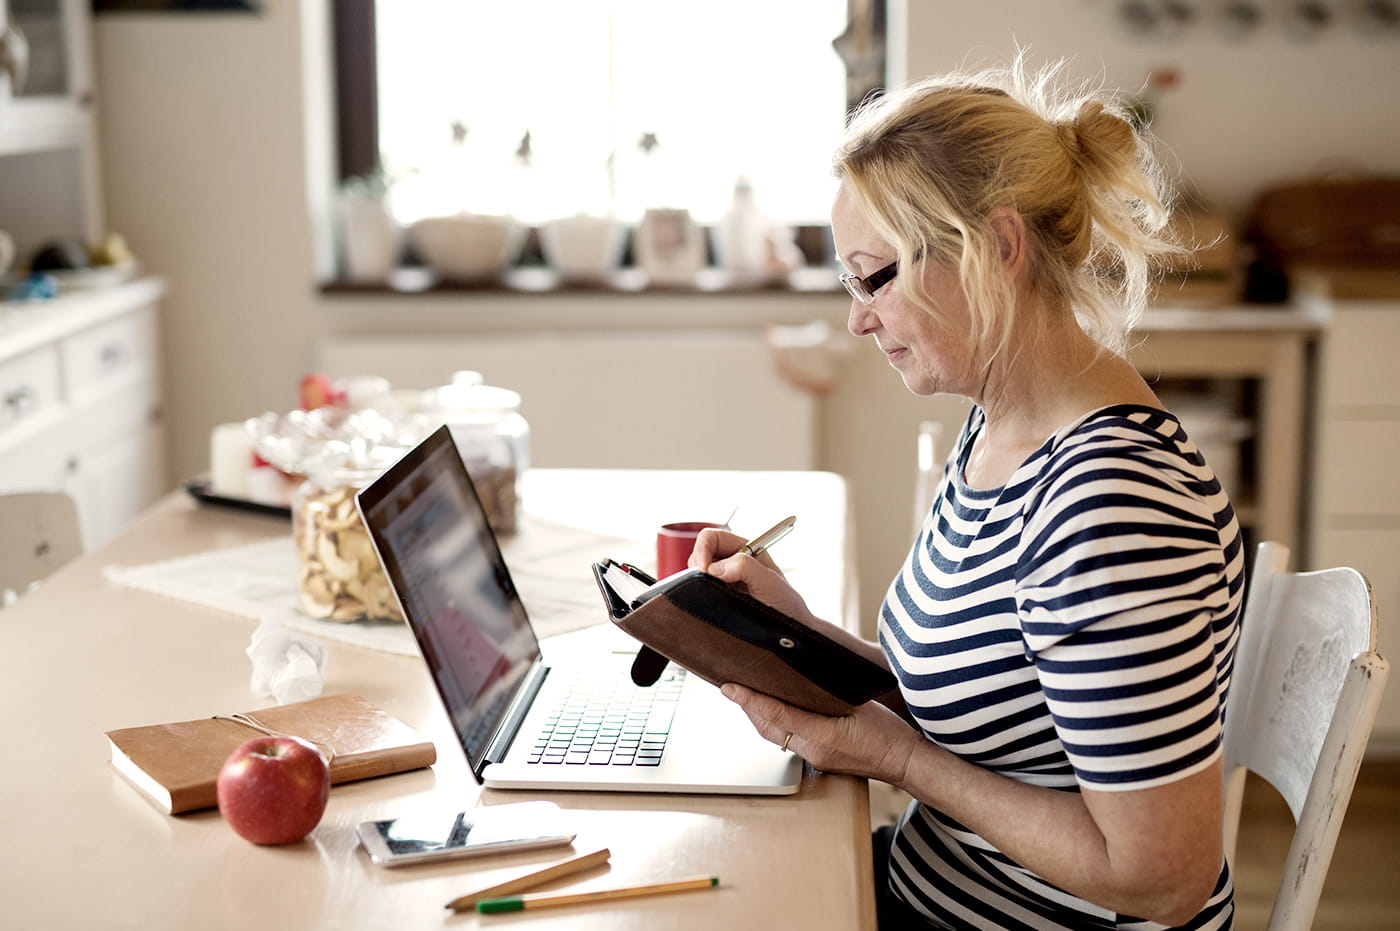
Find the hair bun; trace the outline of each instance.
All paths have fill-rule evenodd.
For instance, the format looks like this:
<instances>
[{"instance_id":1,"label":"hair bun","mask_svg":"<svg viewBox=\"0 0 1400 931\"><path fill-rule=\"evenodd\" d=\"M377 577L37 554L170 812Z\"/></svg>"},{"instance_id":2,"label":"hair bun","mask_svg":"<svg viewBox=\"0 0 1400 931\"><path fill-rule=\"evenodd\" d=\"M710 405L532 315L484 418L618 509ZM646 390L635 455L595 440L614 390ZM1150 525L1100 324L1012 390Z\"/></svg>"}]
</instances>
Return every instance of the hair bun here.
<instances>
[{"instance_id":1,"label":"hair bun","mask_svg":"<svg viewBox=\"0 0 1400 931\"><path fill-rule=\"evenodd\" d=\"M1132 163L1137 157L1138 141L1134 131L1126 119L1106 108L1101 100L1091 99L1082 103L1072 120L1056 123L1056 129L1062 143L1075 159L1087 170L1095 174L1102 172L1116 174L1116 170Z\"/></svg>"},{"instance_id":2,"label":"hair bun","mask_svg":"<svg viewBox=\"0 0 1400 931\"><path fill-rule=\"evenodd\" d=\"M1057 122L1053 124L1060 142L1072 155L1077 157L1081 155L1081 145L1079 121L1077 117L1075 119Z\"/></svg>"}]
</instances>

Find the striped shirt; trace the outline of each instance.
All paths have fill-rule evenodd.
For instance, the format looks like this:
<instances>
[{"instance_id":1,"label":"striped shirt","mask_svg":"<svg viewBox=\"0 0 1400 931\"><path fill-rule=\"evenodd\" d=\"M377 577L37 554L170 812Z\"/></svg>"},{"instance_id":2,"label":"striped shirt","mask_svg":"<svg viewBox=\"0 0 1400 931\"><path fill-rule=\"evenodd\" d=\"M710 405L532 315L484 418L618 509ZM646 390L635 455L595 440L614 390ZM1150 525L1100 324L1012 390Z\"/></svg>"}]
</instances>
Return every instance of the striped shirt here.
<instances>
[{"instance_id":1,"label":"striped shirt","mask_svg":"<svg viewBox=\"0 0 1400 931\"><path fill-rule=\"evenodd\" d=\"M1153 408L1122 404L1093 412L1060 430L1024 462L1003 488L978 490L962 482L963 467L985 421L979 408L970 413L927 519L881 610L880 638L912 715L929 739L964 759L1020 782L1064 790L1131 790L1163 785L1200 771L1217 760L1243 593L1243 547L1233 509L1213 474L1174 416ZM915 801L901 819L890 855L890 881L895 893L940 926L959 928L1157 928L1068 895L1030 872L939 811ZM1233 912L1233 886L1223 867L1214 896L1188 928L1229 928Z\"/></svg>"}]
</instances>

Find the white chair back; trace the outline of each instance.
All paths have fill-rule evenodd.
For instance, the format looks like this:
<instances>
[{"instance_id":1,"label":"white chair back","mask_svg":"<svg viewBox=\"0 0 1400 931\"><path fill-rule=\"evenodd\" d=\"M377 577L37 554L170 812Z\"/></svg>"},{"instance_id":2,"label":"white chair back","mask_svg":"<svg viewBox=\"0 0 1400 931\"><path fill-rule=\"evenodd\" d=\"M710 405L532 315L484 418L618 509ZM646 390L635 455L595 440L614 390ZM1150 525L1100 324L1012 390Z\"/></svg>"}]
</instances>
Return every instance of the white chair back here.
<instances>
[{"instance_id":1,"label":"white chair back","mask_svg":"<svg viewBox=\"0 0 1400 931\"><path fill-rule=\"evenodd\" d=\"M63 492L0 494L0 607L83 552L78 516L73 499Z\"/></svg>"},{"instance_id":2,"label":"white chair back","mask_svg":"<svg viewBox=\"0 0 1400 931\"><path fill-rule=\"evenodd\" d=\"M1377 625L1372 589L1363 575L1350 567L1298 573L1286 571L1289 548L1268 541L1259 545L1249 586L1224 732L1226 856L1233 864L1246 772L1254 772L1275 788L1291 808L1296 825L1268 928L1306 929L1310 927L1390 667L1375 650Z\"/></svg>"}]
</instances>

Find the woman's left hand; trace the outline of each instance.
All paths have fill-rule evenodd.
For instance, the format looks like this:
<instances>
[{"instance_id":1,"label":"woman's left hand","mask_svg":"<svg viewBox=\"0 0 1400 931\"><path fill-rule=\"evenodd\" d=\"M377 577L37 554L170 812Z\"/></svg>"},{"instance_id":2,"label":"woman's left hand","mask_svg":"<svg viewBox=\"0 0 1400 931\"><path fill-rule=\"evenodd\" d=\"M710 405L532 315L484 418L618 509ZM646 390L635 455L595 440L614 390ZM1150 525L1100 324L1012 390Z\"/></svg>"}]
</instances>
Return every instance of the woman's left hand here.
<instances>
[{"instance_id":1,"label":"woman's left hand","mask_svg":"<svg viewBox=\"0 0 1400 931\"><path fill-rule=\"evenodd\" d=\"M899 786L903 784L914 750L928 742L897 714L878 702L866 702L848 715L832 717L807 711L731 682L722 687L722 692L741 707L761 736L779 746L785 744L819 771L854 774Z\"/></svg>"}]
</instances>

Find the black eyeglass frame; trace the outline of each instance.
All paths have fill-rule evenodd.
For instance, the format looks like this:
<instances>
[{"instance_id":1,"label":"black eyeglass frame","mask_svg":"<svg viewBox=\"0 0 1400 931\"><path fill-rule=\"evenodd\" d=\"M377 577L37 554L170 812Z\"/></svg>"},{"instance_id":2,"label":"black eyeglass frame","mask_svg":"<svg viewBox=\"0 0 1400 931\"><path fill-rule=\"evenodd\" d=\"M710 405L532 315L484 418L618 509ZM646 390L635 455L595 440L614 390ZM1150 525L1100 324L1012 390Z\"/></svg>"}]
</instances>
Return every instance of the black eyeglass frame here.
<instances>
[{"instance_id":1,"label":"black eyeglass frame","mask_svg":"<svg viewBox=\"0 0 1400 931\"><path fill-rule=\"evenodd\" d=\"M848 272L840 275L839 280L851 296L866 306L874 302L877 291L896 277L899 271L899 264L897 260L864 277Z\"/></svg>"}]
</instances>

